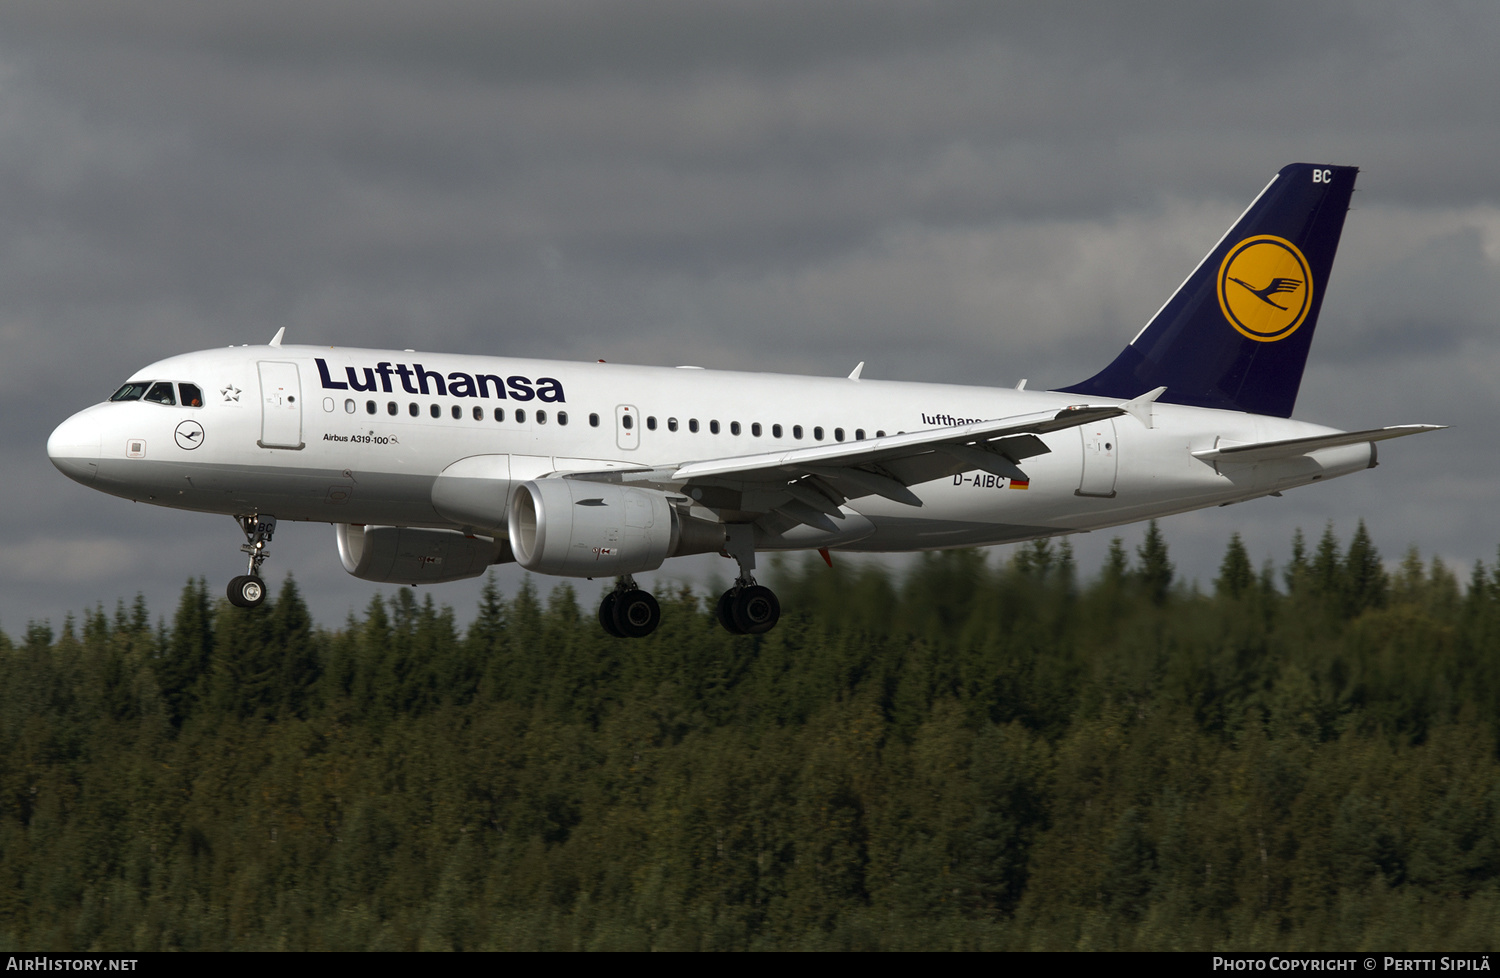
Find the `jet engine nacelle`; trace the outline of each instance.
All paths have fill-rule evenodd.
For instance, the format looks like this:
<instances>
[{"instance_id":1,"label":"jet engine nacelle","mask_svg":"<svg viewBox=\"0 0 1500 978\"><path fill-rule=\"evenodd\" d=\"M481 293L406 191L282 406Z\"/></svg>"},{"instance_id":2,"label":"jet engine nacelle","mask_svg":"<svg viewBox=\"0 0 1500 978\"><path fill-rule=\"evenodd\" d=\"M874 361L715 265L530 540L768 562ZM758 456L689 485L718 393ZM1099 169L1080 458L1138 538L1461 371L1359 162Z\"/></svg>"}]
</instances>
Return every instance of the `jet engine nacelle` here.
<instances>
[{"instance_id":1,"label":"jet engine nacelle","mask_svg":"<svg viewBox=\"0 0 1500 978\"><path fill-rule=\"evenodd\" d=\"M628 574L657 569L668 556L717 551L725 539L722 524L691 518L679 512L665 492L565 478L546 478L523 483L515 490L508 516L509 541L518 563L528 570L551 575L595 578Z\"/></svg>"},{"instance_id":2,"label":"jet engine nacelle","mask_svg":"<svg viewBox=\"0 0 1500 978\"><path fill-rule=\"evenodd\" d=\"M452 581L480 576L491 564L508 562L511 558L505 542L443 529L336 524L336 532L339 554L344 567L353 576L374 582L397 584L428 584Z\"/></svg>"}]
</instances>

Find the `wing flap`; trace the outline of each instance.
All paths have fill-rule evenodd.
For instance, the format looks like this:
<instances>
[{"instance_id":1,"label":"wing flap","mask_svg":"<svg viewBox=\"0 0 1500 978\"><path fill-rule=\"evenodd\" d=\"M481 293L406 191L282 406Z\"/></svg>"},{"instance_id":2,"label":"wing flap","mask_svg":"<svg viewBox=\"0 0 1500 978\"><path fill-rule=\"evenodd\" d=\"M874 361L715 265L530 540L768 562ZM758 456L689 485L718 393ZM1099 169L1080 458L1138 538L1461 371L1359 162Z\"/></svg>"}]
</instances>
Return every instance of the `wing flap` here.
<instances>
[{"instance_id":1,"label":"wing flap","mask_svg":"<svg viewBox=\"0 0 1500 978\"><path fill-rule=\"evenodd\" d=\"M1112 406L1083 406L961 426L933 429L872 439L752 455L688 462L676 468L672 479L682 482L713 477L729 477L743 481L780 481L808 473L813 468L865 466L926 455L948 445L972 448L992 454L991 444L1011 436L1035 436L1126 414L1124 408ZM1016 448L1041 448L1028 454L1042 454L1049 450L1037 438L1018 443ZM940 460L944 468L953 464L948 456ZM960 472L976 467L966 465ZM943 472L929 477L940 478ZM902 479L906 485L916 484Z\"/></svg>"}]
</instances>

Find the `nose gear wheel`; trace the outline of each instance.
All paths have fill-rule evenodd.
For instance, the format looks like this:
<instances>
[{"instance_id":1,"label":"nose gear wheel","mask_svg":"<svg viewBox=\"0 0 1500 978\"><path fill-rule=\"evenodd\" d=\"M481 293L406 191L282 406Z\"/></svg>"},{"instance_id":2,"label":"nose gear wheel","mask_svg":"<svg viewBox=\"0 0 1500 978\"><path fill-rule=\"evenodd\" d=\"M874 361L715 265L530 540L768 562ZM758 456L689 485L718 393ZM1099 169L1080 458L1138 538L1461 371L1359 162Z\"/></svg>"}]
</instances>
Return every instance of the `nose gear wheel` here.
<instances>
[{"instance_id":1,"label":"nose gear wheel","mask_svg":"<svg viewBox=\"0 0 1500 978\"><path fill-rule=\"evenodd\" d=\"M230 603L238 607L255 608L264 603L267 593L260 571L262 565L269 555L265 546L272 540L276 527L276 519L272 516L255 514L236 518L247 541L240 548L247 556L247 573L233 578L226 589L226 594Z\"/></svg>"},{"instance_id":2,"label":"nose gear wheel","mask_svg":"<svg viewBox=\"0 0 1500 978\"><path fill-rule=\"evenodd\" d=\"M241 575L232 579L227 588L227 597L231 604L238 607L249 608L259 607L264 601L266 597L266 589L261 577L250 575Z\"/></svg>"}]
</instances>

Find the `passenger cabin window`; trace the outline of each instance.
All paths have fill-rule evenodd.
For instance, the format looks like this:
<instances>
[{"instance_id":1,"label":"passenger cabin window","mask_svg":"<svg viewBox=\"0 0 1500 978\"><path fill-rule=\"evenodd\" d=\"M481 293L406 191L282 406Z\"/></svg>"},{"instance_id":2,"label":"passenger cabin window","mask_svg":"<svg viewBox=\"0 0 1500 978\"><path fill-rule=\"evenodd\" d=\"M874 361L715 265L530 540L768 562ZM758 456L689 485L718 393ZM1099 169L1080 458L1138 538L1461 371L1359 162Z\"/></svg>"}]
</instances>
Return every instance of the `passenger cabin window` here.
<instances>
[{"instance_id":1,"label":"passenger cabin window","mask_svg":"<svg viewBox=\"0 0 1500 978\"><path fill-rule=\"evenodd\" d=\"M559 411L557 415L557 423L564 426L568 424L569 417L566 411Z\"/></svg>"},{"instance_id":2,"label":"passenger cabin window","mask_svg":"<svg viewBox=\"0 0 1500 978\"><path fill-rule=\"evenodd\" d=\"M760 423L756 422L751 424L751 432L753 437L761 437L762 433L762 427Z\"/></svg>"},{"instance_id":3,"label":"passenger cabin window","mask_svg":"<svg viewBox=\"0 0 1500 978\"><path fill-rule=\"evenodd\" d=\"M432 404L430 407L430 414L434 419L441 418L441 410L440 406L436 404ZM413 415L417 412L413 411Z\"/></svg>"},{"instance_id":4,"label":"passenger cabin window","mask_svg":"<svg viewBox=\"0 0 1500 978\"><path fill-rule=\"evenodd\" d=\"M824 437L824 429L820 426L816 426L813 430L814 439L821 441Z\"/></svg>"},{"instance_id":5,"label":"passenger cabin window","mask_svg":"<svg viewBox=\"0 0 1500 978\"><path fill-rule=\"evenodd\" d=\"M646 425L648 430L655 431L657 428L657 420L655 416L648 416L646 420Z\"/></svg>"},{"instance_id":6,"label":"passenger cabin window","mask_svg":"<svg viewBox=\"0 0 1500 978\"><path fill-rule=\"evenodd\" d=\"M151 386L144 399L148 401L165 405L175 405L176 401L171 382L157 382Z\"/></svg>"},{"instance_id":7,"label":"passenger cabin window","mask_svg":"<svg viewBox=\"0 0 1500 978\"><path fill-rule=\"evenodd\" d=\"M599 416L596 412L589 415L589 423L591 427L598 427L600 422Z\"/></svg>"},{"instance_id":8,"label":"passenger cabin window","mask_svg":"<svg viewBox=\"0 0 1500 978\"><path fill-rule=\"evenodd\" d=\"M792 432L794 439L800 440L803 436L803 428L799 425L793 425Z\"/></svg>"},{"instance_id":9,"label":"passenger cabin window","mask_svg":"<svg viewBox=\"0 0 1500 978\"><path fill-rule=\"evenodd\" d=\"M131 401L141 399L150 385L150 382L132 382L124 385L108 399L112 402L119 401Z\"/></svg>"},{"instance_id":10,"label":"passenger cabin window","mask_svg":"<svg viewBox=\"0 0 1500 978\"><path fill-rule=\"evenodd\" d=\"M621 417L621 425L625 430L629 430L633 429L634 423L633 415L626 414Z\"/></svg>"},{"instance_id":11,"label":"passenger cabin window","mask_svg":"<svg viewBox=\"0 0 1500 978\"><path fill-rule=\"evenodd\" d=\"M678 420L674 417L669 417L667 420L667 427L669 431L674 432L678 431Z\"/></svg>"},{"instance_id":12,"label":"passenger cabin window","mask_svg":"<svg viewBox=\"0 0 1500 978\"><path fill-rule=\"evenodd\" d=\"M203 405L203 396L201 390L197 385L180 382L178 386L181 399L182 406L199 407Z\"/></svg>"},{"instance_id":13,"label":"passenger cabin window","mask_svg":"<svg viewBox=\"0 0 1500 978\"><path fill-rule=\"evenodd\" d=\"M699 423L697 419L689 419L688 425L690 433L697 433L699 429Z\"/></svg>"},{"instance_id":14,"label":"passenger cabin window","mask_svg":"<svg viewBox=\"0 0 1500 978\"><path fill-rule=\"evenodd\" d=\"M477 421L482 421L484 417L483 407L475 406L472 410L473 419Z\"/></svg>"},{"instance_id":15,"label":"passenger cabin window","mask_svg":"<svg viewBox=\"0 0 1500 978\"><path fill-rule=\"evenodd\" d=\"M720 424L718 420L711 420L709 423L710 432L716 435L720 433Z\"/></svg>"},{"instance_id":16,"label":"passenger cabin window","mask_svg":"<svg viewBox=\"0 0 1500 978\"><path fill-rule=\"evenodd\" d=\"M783 437L783 429L781 424L773 424L772 429L772 437L779 439Z\"/></svg>"},{"instance_id":17,"label":"passenger cabin window","mask_svg":"<svg viewBox=\"0 0 1500 978\"><path fill-rule=\"evenodd\" d=\"M371 400L367 400L366 405L366 410L367 414L373 415L377 413L377 405L375 401Z\"/></svg>"}]
</instances>

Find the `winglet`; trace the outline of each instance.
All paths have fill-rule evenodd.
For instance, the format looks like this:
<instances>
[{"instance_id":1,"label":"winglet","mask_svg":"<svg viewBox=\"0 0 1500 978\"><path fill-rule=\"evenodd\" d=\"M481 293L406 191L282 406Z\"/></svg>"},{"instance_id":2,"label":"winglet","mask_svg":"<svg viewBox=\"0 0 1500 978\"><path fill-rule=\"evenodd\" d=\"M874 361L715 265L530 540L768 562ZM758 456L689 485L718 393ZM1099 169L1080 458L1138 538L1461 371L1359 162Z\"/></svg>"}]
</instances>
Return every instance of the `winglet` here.
<instances>
[{"instance_id":1,"label":"winglet","mask_svg":"<svg viewBox=\"0 0 1500 978\"><path fill-rule=\"evenodd\" d=\"M1135 418L1145 427L1149 429L1154 427L1152 404L1165 393L1167 389L1164 385L1154 389L1120 406L1126 413Z\"/></svg>"},{"instance_id":2,"label":"winglet","mask_svg":"<svg viewBox=\"0 0 1500 978\"><path fill-rule=\"evenodd\" d=\"M865 365L865 361L860 361L850 374L848 375L848 379L855 380L859 380L862 371Z\"/></svg>"},{"instance_id":3,"label":"winglet","mask_svg":"<svg viewBox=\"0 0 1500 978\"><path fill-rule=\"evenodd\" d=\"M285 325L284 327L279 328L275 335L270 341L268 345L272 347L280 347L286 330Z\"/></svg>"}]
</instances>

